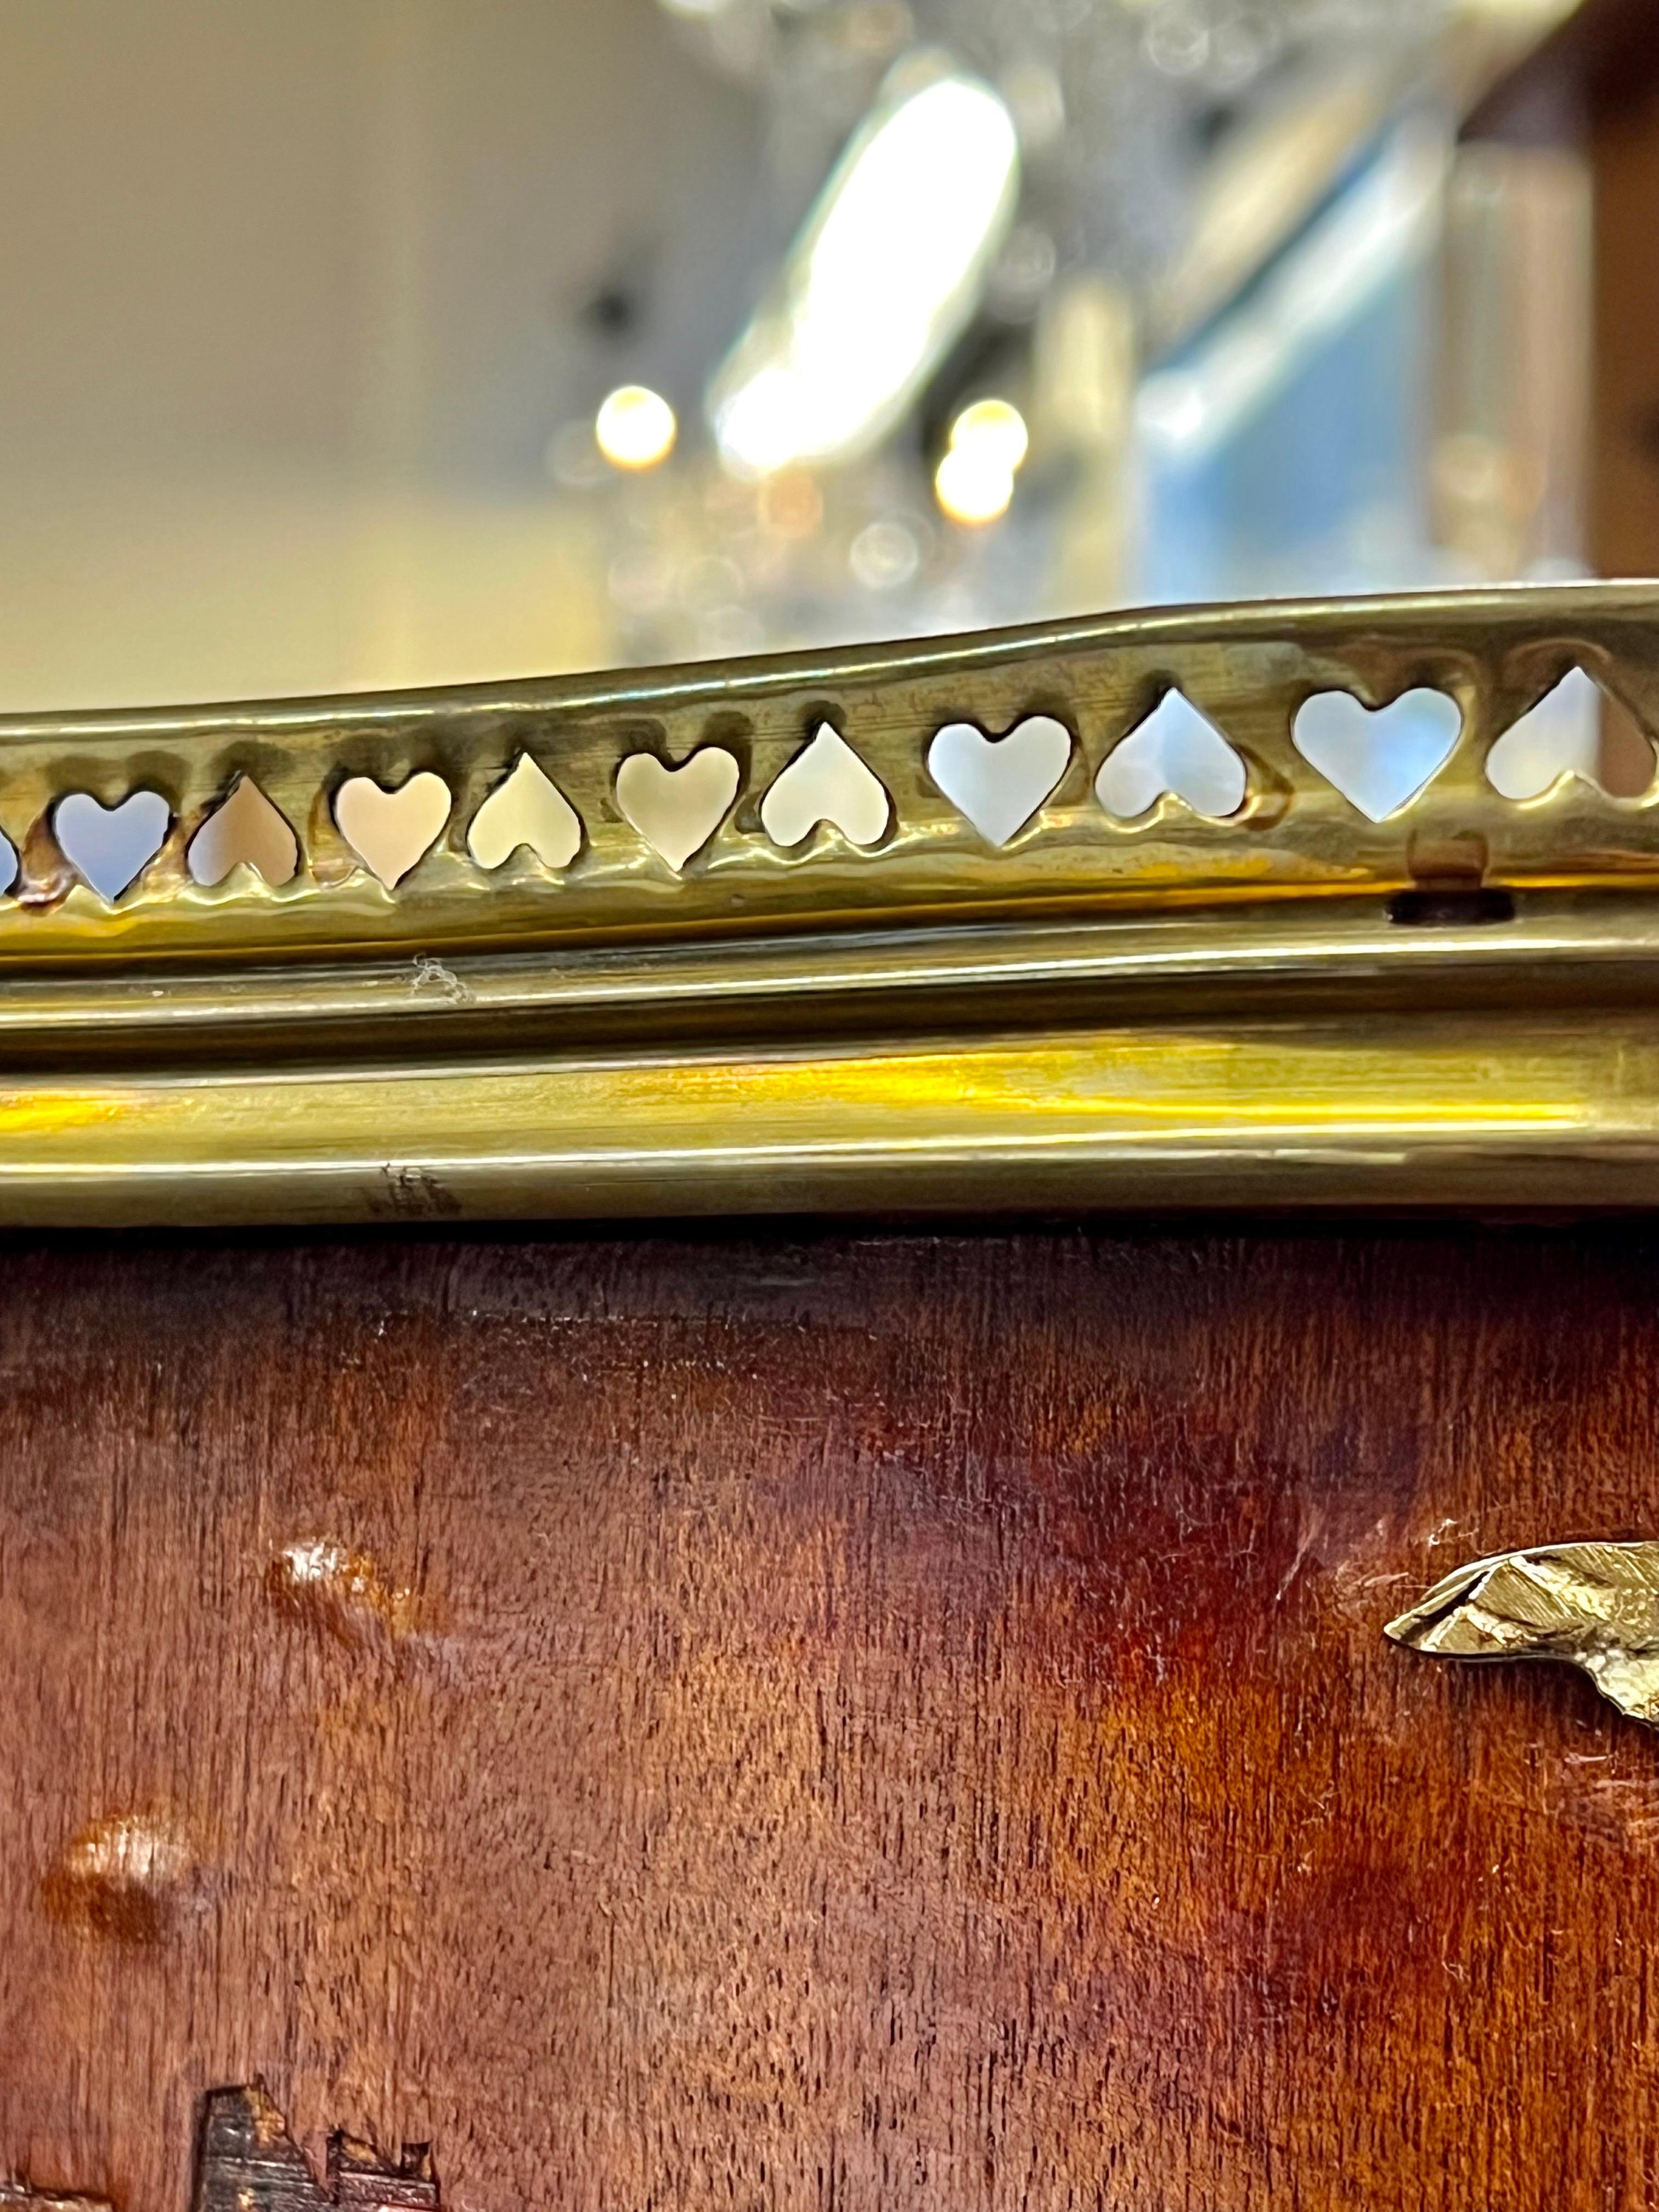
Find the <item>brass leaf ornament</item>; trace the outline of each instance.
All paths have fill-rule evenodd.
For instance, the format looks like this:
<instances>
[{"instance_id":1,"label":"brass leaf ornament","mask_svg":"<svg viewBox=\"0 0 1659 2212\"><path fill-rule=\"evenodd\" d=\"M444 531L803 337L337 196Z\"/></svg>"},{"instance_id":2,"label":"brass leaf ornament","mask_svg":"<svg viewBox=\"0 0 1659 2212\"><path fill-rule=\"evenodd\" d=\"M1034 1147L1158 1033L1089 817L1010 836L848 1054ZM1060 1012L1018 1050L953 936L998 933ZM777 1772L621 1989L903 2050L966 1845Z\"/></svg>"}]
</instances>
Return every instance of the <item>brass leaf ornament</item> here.
<instances>
[{"instance_id":1,"label":"brass leaf ornament","mask_svg":"<svg viewBox=\"0 0 1659 2212\"><path fill-rule=\"evenodd\" d=\"M1659 1541L1585 1542L1550 1546L1488 1558L1459 1567L1435 1585L1417 1605L1387 1625L1386 1634L1397 1642L1432 1656L1472 1661L1550 1659L1572 1664L1589 1675L1601 1693L1629 1717L1659 1726Z\"/></svg>"}]
</instances>

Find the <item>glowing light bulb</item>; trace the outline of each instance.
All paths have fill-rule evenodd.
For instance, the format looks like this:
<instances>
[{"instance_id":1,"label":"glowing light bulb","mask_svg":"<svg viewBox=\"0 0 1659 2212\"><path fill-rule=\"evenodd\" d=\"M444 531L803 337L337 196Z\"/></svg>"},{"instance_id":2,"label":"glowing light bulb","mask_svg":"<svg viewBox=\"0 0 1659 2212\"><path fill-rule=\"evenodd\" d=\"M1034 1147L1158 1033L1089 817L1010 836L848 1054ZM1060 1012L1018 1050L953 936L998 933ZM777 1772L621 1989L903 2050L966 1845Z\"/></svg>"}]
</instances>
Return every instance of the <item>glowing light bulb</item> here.
<instances>
[{"instance_id":1,"label":"glowing light bulb","mask_svg":"<svg viewBox=\"0 0 1659 2212\"><path fill-rule=\"evenodd\" d=\"M952 448L970 445L999 454L1011 473L1018 471L1025 459L1030 441L1026 423L1018 409L1009 401L994 396L971 403L956 419L948 441Z\"/></svg>"},{"instance_id":2,"label":"glowing light bulb","mask_svg":"<svg viewBox=\"0 0 1659 2212\"><path fill-rule=\"evenodd\" d=\"M642 386L625 386L612 392L601 404L595 417L594 435L600 452L617 467L629 470L647 470L665 459L675 444L678 426L673 410L662 396Z\"/></svg>"},{"instance_id":3,"label":"glowing light bulb","mask_svg":"<svg viewBox=\"0 0 1659 2212\"><path fill-rule=\"evenodd\" d=\"M981 526L995 520L1006 511L1013 495L1014 477L1005 455L987 441L972 441L951 447L941 459L935 474L934 485L939 505L948 518L965 525Z\"/></svg>"}]
</instances>

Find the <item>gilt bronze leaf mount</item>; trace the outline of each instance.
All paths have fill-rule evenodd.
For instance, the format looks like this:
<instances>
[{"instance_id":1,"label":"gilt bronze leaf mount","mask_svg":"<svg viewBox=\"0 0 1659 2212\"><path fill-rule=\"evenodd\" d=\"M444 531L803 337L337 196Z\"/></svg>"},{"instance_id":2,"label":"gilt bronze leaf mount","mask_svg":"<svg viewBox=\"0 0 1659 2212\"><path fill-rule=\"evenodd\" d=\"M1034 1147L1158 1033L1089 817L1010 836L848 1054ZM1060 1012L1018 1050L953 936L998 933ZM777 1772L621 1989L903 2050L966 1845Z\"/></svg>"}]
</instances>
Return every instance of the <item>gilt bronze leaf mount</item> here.
<instances>
[{"instance_id":1,"label":"gilt bronze leaf mount","mask_svg":"<svg viewBox=\"0 0 1659 2212\"><path fill-rule=\"evenodd\" d=\"M1659 1541L1566 1543L1498 1555L1460 1567L1437 1583L1418 1604L1387 1626L1388 1637L1423 1653L1463 1661L1549 1659L1578 1667L1622 1713L1650 1725L1659 1725Z\"/></svg>"}]
</instances>

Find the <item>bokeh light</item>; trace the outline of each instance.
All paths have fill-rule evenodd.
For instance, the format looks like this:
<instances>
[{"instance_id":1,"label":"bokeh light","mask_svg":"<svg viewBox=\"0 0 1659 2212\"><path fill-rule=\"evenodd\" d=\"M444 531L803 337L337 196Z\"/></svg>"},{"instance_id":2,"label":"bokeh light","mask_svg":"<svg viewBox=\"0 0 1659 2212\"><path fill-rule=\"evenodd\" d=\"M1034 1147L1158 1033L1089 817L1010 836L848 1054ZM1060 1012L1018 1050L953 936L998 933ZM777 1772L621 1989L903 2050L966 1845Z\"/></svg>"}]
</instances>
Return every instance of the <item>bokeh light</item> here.
<instances>
[{"instance_id":1,"label":"bokeh light","mask_svg":"<svg viewBox=\"0 0 1659 2212\"><path fill-rule=\"evenodd\" d=\"M601 453L617 467L629 470L647 470L662 462L673 448L678 428L674 411L664 397L647 387L631 384L611 392L600 405L595 419L594 436Z\"/></svg>"},{"instance_id":2,"label":"bokeh light","mask_svg":"<svg viewBox=\"0 0 1659 2212\"><path fill-rule=\"evenodd\" d=\"M972 403L956 417L948 441L952 448L973 443L1000 455L1011 472L1018 471L1027 455L1030 436L1024 416L1012 403L1002 398L988 397Z\"/></svg>"},{"instance_id":3,"label":"bokeh light","mask_svg":"<svg viewBox=\"0 0 1659 2212\"><path fill-rule=\"evenodd\" d=\"M971 440L951 447L940 459L935 476L935 492L940 509L952 520L969 526L982 526L995 520L1006 512L1013 495L1014 472L994 443Z\"/></svg>"}]
</instances>

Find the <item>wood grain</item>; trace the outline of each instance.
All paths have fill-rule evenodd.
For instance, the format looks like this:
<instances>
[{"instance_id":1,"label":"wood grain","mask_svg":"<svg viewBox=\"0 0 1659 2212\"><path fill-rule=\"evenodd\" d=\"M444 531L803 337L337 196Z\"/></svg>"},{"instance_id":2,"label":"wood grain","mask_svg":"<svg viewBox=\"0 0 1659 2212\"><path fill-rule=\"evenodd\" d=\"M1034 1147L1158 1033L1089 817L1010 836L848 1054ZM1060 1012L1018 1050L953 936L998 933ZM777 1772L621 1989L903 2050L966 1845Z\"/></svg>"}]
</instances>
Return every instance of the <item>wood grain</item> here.
<instances>
[{"instance_id":1,"label":"wood grain","mask_svg":"<svg viewBox=\"0 0 1659 2212\"><path fill-rule=\"evenodd\" d=\"M9 1247L0 1277L7 1444L0 1477L0 2172L146 2212L184 2212L204 2096L262 2076L319 2171L327 2130L432 2143L447 2202L468 2212L536 2207L1117 2207L1273 2212L1638 2212L1659 2190L1659 1745L1565 1670L1454 1671L1384 1644L1382 1623L1457 1559L1547 1540L1659 1533L1659 1245L1650 1234L1465 1230L1451 1232L921 1235Z\"/></svg>"}]
</instances>

